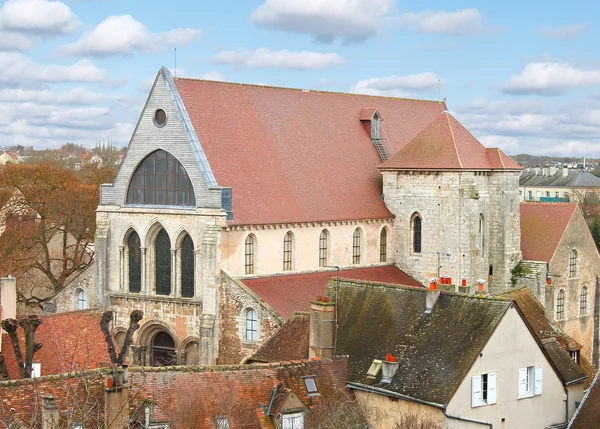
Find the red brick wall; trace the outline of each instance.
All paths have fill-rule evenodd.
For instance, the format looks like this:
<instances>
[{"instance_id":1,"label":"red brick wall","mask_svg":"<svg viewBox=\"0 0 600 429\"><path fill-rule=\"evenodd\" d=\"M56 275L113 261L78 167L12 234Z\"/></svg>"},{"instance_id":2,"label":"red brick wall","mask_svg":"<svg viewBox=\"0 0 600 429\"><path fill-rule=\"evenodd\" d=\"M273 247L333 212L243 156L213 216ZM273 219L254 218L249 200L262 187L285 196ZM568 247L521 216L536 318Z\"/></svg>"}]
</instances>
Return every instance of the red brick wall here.
<instances>
[{"instance_id":1,"label":"red brick wall","mask_svg":"<svg viewBox=\"0 0 600 429\"><path fill-rule=\"evenodd\" d=\"M42 316L43 323L37 329L35 339L44 345L34 356L33 362L41 362L41 376L95 368L101 364L110 362L104 337L99 325L102 313L92 310L83 310ZM2 341L3 354L6 360L11 379L20 379L13 350L9 336L4 333ZM22 353L25 353L23 330L19 328L22 347Z\"/></svg>"}]
</instances>

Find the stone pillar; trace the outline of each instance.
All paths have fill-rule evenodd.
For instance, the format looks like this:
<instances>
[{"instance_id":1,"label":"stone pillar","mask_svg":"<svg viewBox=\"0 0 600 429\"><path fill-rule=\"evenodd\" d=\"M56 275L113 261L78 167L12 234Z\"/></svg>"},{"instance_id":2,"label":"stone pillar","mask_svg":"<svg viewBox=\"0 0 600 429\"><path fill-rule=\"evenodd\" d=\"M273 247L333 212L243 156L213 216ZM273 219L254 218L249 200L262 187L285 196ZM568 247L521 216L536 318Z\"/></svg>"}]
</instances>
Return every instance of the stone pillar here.
<instances>
[{"instance_id":1,"label":"stone pillar","mask_svg":"<svg viewBox=\"0 0 600 429\"><path fill-rule=\"evenodd\" d=\"M140 248L141 264L141 293L144 294L150 294L150 291L148 289L148 283L146 277L146 252L147 248L146 247L142 247Z\"/></svg>"},{"instance_id":2,"label":"stone pillar","mask_svg":"<svg viewBox=\"0 0 600 429\"><path fill-rule=\"evenodd\" d=\"M320 297L318 300L311 303L310 316L309 347L309 358L328 358L332 356L334 352L335 330L335 304L331 303L326 297Z\"/></svg>"},{"instance_id":3,"label":"stone pillar","mask_svg":"<svg viewBox=\"0 0 600 429\"><path fill-rule=\"evenodd\" d=\"M211 314L202 314L200 328L200 348L201 346L200 355L200 364L213 364L216 358L214 348L215 326L215 316Z\"/></svg>"},{"instance_id":4,"label":"stone pillar","mask_svg":"<svg viewBox=\"0 0 600 429\"><path fill-rule=\"evenodd\" d=\"M108 251L108 232L110 224L109 220L105 218L97 218L95 240L95 256L94 256L96 268L96 295L95 300L101 309L103 305L107 311L110 307L110 300L105 294L105 292L110 289L107 283L107 278L109 270Z\"/></svg>"},{"instance_id":5,"label":"stone pillar","mask_svg":"<svg viewBox=\"0 0 600 429\"><path fill-rule=\"evenodd\" d=\"M194 299L202 299L202 283L201 279L202 277L198 275L198 267L201 267L201 263L198 262L199 257L200 253L198 250L194 250Z\"/></svg>"},{"instance_id":6,"label":"stone pillar","mask_svg":"<svg viewBox=\"0 0 600 429\"><path fill-rule=\"evenodd\" d=\"M60 429L59 422L59 411L57 406L55 400L51 394L46 396L42 396L42 429Z\"/></svg>"},{"instance_id":7,"label":"stone pillar","mask_svg":"<svg viewBox=\"0 0 600 429\"><path fill-rule=\"evenodd\" d=\"M9 275L8 277L0 279L0 303L2 307L1 310L1 321L9 318L15 319L16 317L17 298L16 289L16 280L13 276Z\"/></svg>"},{"instance_id":8,"label":"stone pillar","mask_svg":"<svg viewBox=\"0 0 600 429\"><path fill-rule=\"evenodd\" d=\"M119 247L119 289L122 293L125 289L125 259L124 254L125 246L121 245Z\"/></svg>"},{"instance_id":9,"label":"stone pillar","mask_svg":"<svg viewBox=\"0 0 600 429\"><path fill-rule=\"evenodd\" d=\"M178 277L177 272L177 249L172 248L171 251L171 288L170 297L179 297L181 296L178 283L177 281Z\"/></svg>"}]
</instances>

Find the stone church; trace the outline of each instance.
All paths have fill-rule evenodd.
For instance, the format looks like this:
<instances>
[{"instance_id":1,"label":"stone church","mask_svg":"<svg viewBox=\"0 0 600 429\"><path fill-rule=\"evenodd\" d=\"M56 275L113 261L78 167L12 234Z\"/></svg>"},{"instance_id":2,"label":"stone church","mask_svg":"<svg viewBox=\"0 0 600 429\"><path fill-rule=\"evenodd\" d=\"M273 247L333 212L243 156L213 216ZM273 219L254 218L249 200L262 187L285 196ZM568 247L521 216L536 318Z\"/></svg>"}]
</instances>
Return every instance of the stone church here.
<instances>
[{"instance_id":1,"label":"stone church","mask_svg":"<svg viewBox=\"0 0 600 429\"><path fill-rule=\"evenodd\" d=\"M226 282L271 278L285 282L286 274L328 272L335 277L336 270L355 268L364 273L390 268L422 285L440 274L471 286L483 280L486 290L499 293L510 286L511 270L521 259L518 180L521 168L498 149L486 149L446 110L446 103L177 78L164 68L159 71L131 139L126 156L113 183L102 185L97 215L95 274L87 273L87 284L67 294L85 294L86 305L114 309L117 342L122 341L131 309L142 309L145 316L134 340L137 363L158 364L217 362L226 332L237 334L240 344L258 344L283 320L275 311L265 312L261 297L242 287L250 304L235 307L236 314L221 315L226 300L247 301L221 293ZM65 297L58 309L67 308Z\"/></svg>"}]
</instances>

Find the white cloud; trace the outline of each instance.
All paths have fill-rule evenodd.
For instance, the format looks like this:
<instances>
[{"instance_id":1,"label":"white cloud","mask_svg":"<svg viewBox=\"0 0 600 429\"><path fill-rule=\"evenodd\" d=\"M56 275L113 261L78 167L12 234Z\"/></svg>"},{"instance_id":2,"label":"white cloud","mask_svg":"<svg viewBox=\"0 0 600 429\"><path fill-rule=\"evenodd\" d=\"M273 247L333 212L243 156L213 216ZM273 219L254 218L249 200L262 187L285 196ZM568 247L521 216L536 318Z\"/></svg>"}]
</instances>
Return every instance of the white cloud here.
<instances>
[{"instance_id":1,"label":"white cloud","mask_svg":"<svg viewBox=\"0 0 600 429\"><path fill-rule=\"evenodd\" d=\"M225 80L224 76L219 73L215 71L210 71L212 72L207 72L202 74L197 77L199 79L209 80L218 81L223 81Z\"/></svg>"},{"instance_id":2,"label":"white cloud","mask_svg":"<svg viewBox=\"0 0 600 429\"><path fill-rule=\"evenodd\" d=\"M19 51L31 49L33 46L33 39L23 34L7 31L0 30L0 51Z\"/></svg>"},{"instance_id":3,"label":"white cloud","mask_svg":"<svg viewBox=\"0 0 600 429\"><path fill-rule=\"evenodd\" d=\"M489 148L500 148L503 152L508 153L514 154L518 152L519 146L519 139L512 137L500 135L483 135L477 139L485 146Z\"/></svg>"},{"instance_id":4,"label":"white cloud","mask_svg":"<svg viewBox=\"0 0 600 429\"><path fill-rule=\"evenodd\" d=\"M405 13L401 15L401 22L406 25L414 26L416 31L420 33L426 33L447 35L454 36L466 36L487 34L501 31L501 27L492 27L487 25L485 18L477 9L470 8L454 12L448 12L440 11L436 12L430 11L426 11L418 13Z\"/></svg>"},{"instance_id":5,"label":"white cloud","mask_svg":"<svg viewBox=\"0 0 600 429\"><path fill-rule=\"evenodd\" d=\"M65 92L58 92L54 90L44 89L40 90L30 89L7 89L9 88L0 89L0 102L16 103L31 102L42 104L52 104L83 105L87 105L99 103L113 97L105 94L90 91L82 87L77 87Z\"/></svg>"},{"instance_id":6,"label":"white cloud","mask_svg":"<svg viewBox=\"0 0 600 429\"><path fill-rule=\"evenodd\" d=\"M382 18L394 9L395 0L265 0L265 2L251 13L250 20L259 27L314 35L319 41L330 42L338 37L347 41L361 41L377 33L382 24Z\"/></svg>"},{"instance_id":7,"label":"white cloud","mask_svg":"<svg viewBox=\"0 0 600 429\"><path fill-rule=\"evenodd\" d=\"M582 34L588 28L588 24L584 22L582 23L574 24L561 27L554 27L544 26L538 29L538 34L545 37L564 40L574 38Z\"/></svg>"},{"instance_id":8,"label":"white cloud","mask_svg":"<svg viewBox=\"0 0 600 429\"><path fill-rule=\"evenodd\" d=\"M438 85L443 86L447 82L434 73L429 72L425 72L416 74L404 76L400 76L378 77L357 82L351 90L351 92L365 94L404 97L409 96L414 96L416 92L437 90Z\"/></svg>"},{"instance_id":9,"label":"white cloud","mask_svg":"<svg viewBox=\"0 0 600 429\"><path fill-rule=\"evenodd\" d=\"M502 91L506 93L517 94L560 95L565 94L577 88L600 85L600 68L579 68L566 62L533 62L526 65L523 71L518 75L511 76L507 82L502 86Z\"/></svg>"},{"instance_id":10,"label":"white cloud","mask_svg":"<svg viewBox=\"0 0 600 429\"><path fill-rule=\"evenodd\" d=\"M67 5L59 1L35 0L9 0L0 8L0 27L4 30L28 33L35 35L61 35L68 34L78 27L79 23L76 17Z\"/></svg>"},{"instance_id":11,"label":"white cloud","mask_svg":"<svg viewBox=\"0 0 600 429\"><path fill-rule=\"evenodd\" d=\"M277 51L271 51L266 48L261 48L253 51L249 50L223 51L210 60L216 64L223 64L228 65L236 69L264 69L268 68L281 69L306 70L311 69L323 69L332 68L344 64L345 60L337 53L329 53L325 54L314 52L305 51L299 52L292 52L287 50Z\"/></svg>"},{"instance_id":12,"label":"white cloud","mask_svg":"<svg viewBox=\"0 0 600 429\"><path fill-rule=\"evenodd\" d=\"M90 60L81 60L69 66L53 65L46 65L38 64L18 53L4 53L0 52L0 85L10 85L21 86L34 84L88 82L110 83L106 70L98 68Z\"/></svg>"},{"instance_id":13,"label":"white cloud","mask_svg":"<svg viewBox=\"0 0 600 429\"><path fill-rule=\"evenodd\" d=\"M163 51L166 46L178 46L188 44L200 36L201 31L197 29L179 28L164 33L150 33L142 22L137 21L130 15L122 15L118 16L110 16L74 43L61 46L57 49L57 53L62 56L85 56L104 57L116 55L126 55L138 50L153 53Z\"/></svg>"}]
</instances>

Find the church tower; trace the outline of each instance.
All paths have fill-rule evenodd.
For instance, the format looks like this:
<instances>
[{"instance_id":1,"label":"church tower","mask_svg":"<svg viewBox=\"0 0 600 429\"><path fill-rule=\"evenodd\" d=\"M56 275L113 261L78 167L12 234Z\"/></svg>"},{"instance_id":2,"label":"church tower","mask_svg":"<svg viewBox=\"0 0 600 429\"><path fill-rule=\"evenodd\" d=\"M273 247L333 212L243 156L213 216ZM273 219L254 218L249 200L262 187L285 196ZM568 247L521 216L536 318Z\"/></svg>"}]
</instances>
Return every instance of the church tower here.
<instances>
[{"instance_id":1,"label":"church tower","mask_svg":"<svg viewBox=\"0 0 600 429\"><path fill-rule=\"evenodd\" d=\"M395 217L396 266L425 284L431 278L440 276L451 277L454 284L459 284L464 279L470 287L481 279L485 281L486 289L493 293L502 291L510 286L511 270L521 259L520 242L520 224L518 183L521 167L498 149L488 149L475 139L459 122L446 111L441 114L402 149L379 167L383 175L383 191L386 204Z\"/></svg>"}]
</instances>

